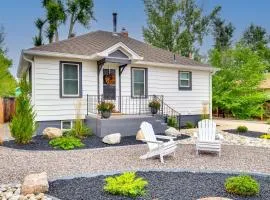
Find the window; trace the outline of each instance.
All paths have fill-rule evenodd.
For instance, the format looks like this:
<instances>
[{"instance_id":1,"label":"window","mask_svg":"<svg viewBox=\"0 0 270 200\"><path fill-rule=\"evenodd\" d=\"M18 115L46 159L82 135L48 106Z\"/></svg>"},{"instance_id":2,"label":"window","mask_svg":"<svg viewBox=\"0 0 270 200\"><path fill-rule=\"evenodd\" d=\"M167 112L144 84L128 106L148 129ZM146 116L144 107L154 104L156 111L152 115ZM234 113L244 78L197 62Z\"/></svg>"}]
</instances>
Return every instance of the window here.
<instances>
[{"instance_id":1,"label":"window","mask_svg":"<svg viewBox=\"0 0 270 200\"><path fill-rule=\"evenodd\" d=\"M73 121L61 121L61 129L64 130L68 130L72 129L73 125Z\"/></svg>"},{"instance_id":2,"label":"window","mask_svg":"<svg viewBox=\"0 0 270 200\"><path fill-rule=\"evenodd\" d=\"M179 71L179 90L192 90L192 72L186 71Z\"/></svg>"},{"instance_id":3,"label":"window","mask_svg":"<svg viewBox=\"0 0 270 200\"><path fill-rule=\"evenodd\" d=\"M147 75L147 69L141 68L132 68L132 97L146 97L147 95L146 87Z\"/></svg>"},{"instance_id":4,"label":"window","mask_svg":"<svg viewBox=\"0 0 270 200\"><path fill-rule=\"evenodd\" d=\"M82 95L82 89L81 70L81 63L77 63L61 62L60 67L61 71L60 76L61 74L60 83L60 96L63 97L81 97Z\"/></svg>"}]
</instances>

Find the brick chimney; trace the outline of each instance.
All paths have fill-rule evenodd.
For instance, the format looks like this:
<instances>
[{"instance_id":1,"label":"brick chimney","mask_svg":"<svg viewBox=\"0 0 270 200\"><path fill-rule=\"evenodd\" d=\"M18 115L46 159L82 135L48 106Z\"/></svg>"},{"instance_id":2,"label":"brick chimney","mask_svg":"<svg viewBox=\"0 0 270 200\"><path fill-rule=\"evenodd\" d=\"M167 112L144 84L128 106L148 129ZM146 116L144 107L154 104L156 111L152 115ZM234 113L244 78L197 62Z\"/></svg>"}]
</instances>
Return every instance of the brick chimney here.
<instances>
[{"instance_id":1,"label":"brick chimney","mask_svg":"<svg viewBox=\"0 0 270 200\"><path fill-rule=\"evenodd\" d=\"M123 27L121 31L121 35L125 37L128 37L129 35L128 30L127 32L126 28Z\"/></svg>"}]
</instances>

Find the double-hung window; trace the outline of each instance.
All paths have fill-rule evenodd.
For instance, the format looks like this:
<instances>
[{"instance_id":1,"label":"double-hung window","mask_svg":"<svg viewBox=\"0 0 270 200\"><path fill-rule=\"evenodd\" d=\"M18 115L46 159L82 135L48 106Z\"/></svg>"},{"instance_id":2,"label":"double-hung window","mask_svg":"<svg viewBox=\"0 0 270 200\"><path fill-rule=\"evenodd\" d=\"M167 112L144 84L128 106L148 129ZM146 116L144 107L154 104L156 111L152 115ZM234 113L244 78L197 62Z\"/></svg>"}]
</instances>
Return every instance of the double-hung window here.
<instances>
[{"instance_id":1,"label":"double-hung window","mask_svg":"<svg viewBox=\"0 0 270 200\"><path fill-rule=\"evenodd\" d=\"M147 95L147 69L143 68L132 68L132 97L146 97Z\"/></svg>"},{"instance_id":2,"label":"double-hung window","mask_svg":"<svg viewBox=\"0 0 270 200\"><path fill-rule=\"evenodd\" d=\"M186 71L179 71L179 90L192 90L192 72Z\"/></svg>"},{"instance_id":3,"label":"double-hung window","mask_svg":"<svg viewBox=\"0 0 270 200\"><path fill-rule=\"evenodd\" d=\"M61 97L81 97L81 90L82 92L81 83L81 63L75 63L65 62L61 62L60 68L61 66L61 83L60 81L61 89L60 87L61 93Z\"/></svg>"}]
</instances>

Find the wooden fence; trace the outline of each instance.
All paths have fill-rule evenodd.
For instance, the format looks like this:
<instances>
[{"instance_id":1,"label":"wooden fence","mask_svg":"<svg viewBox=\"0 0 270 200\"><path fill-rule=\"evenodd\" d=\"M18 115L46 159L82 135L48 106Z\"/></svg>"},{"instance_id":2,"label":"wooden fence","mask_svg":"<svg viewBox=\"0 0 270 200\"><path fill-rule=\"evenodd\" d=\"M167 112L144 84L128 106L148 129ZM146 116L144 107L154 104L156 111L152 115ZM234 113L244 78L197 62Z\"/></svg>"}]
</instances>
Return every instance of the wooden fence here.
<instances>
[{"instance_id":1,"label":"wooden fence","mask_svg":"<svg viewBox=\"0 0 270 200\"><path fill-rule=\"evenodd\" d=\"M10 121L12 117L15 112L15 98L13 97L7 97L1 98L0 96L0 123L5 123Z\"/></svg>"}]
</instances>

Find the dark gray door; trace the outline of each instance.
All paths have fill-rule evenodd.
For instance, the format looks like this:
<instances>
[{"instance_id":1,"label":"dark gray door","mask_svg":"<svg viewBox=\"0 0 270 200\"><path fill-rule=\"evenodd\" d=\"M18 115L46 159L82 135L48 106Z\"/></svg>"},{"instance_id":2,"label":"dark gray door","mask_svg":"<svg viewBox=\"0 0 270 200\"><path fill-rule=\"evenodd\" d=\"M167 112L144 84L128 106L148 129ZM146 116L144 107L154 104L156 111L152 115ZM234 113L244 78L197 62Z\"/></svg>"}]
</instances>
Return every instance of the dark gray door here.
<instances>
[{"instance_id":1,"label":"dark gray door","mask_svg":"<svg viewBox=\"0 0 270 200\"><path fill-rule=\"evenodd\" d=\"M115 100L116 98L116 73L115 69L103 69L103 95L105 100Z\"/></svg>"}]
</instances>

